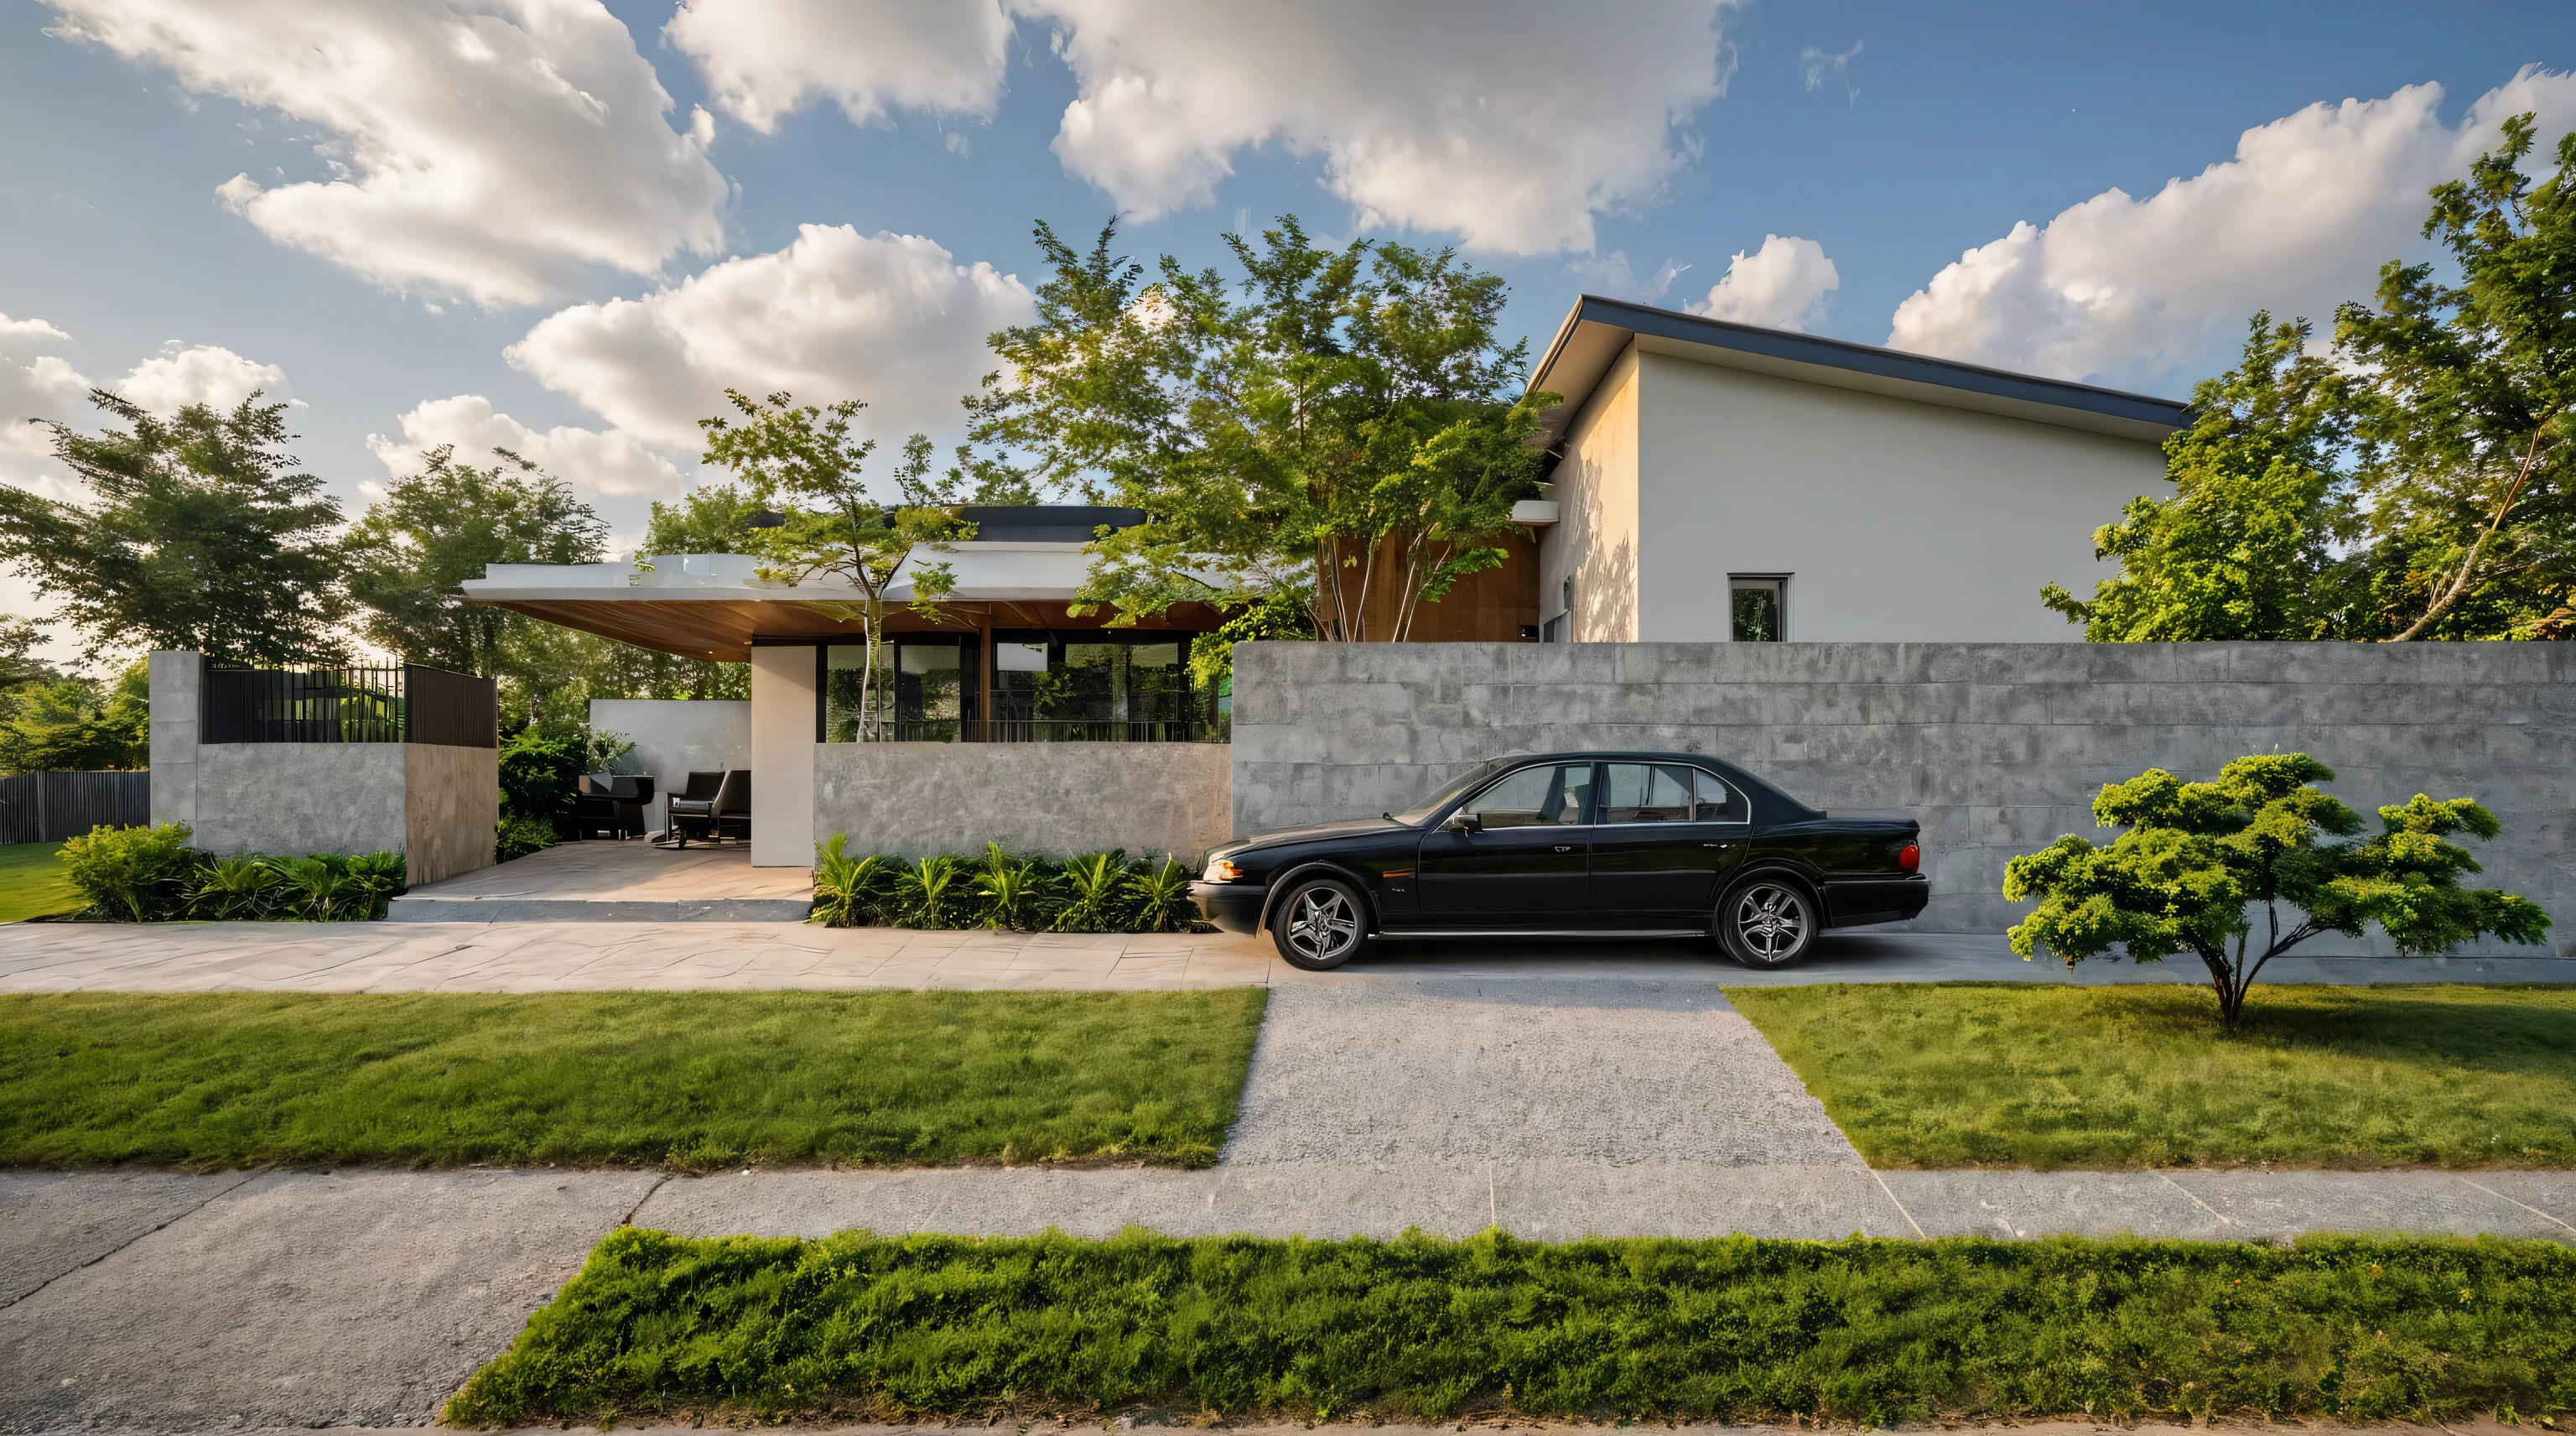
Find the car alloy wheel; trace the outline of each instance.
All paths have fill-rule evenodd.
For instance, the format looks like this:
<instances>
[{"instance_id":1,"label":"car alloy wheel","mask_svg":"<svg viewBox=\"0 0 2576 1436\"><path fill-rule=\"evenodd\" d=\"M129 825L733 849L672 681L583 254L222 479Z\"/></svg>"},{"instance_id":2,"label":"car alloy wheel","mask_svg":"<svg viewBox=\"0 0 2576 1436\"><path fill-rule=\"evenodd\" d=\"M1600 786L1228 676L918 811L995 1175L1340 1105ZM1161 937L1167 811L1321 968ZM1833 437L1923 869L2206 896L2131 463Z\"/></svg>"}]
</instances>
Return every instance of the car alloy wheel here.
<instances>
[{"instance_id":1,"label":"car alloy wheel","mask_svg":"<svg viewBox=\"0 0 2576 1436\"><path fill-rule=\"evenodd\" d=\"M1730 953L1744 966L1758 968L1786 967L1803 957L1813 939L1815 926L1812 905L1804 893L1783 880L1757 880L1733 892L1725 909L1723 935Z\"/></svg>"},{"instance_id":2,"label":"car alloy wheel","mask_svg":"<svg viewBox=\"0 0 2576 1436\"><path fill-rule=\"evenodd\" d=\"M1339 967L1358 950L1366 933L1364 918L1358 895L1339 880L1323 879L1304 884L1292 891L1277 912L1273 925L1275 943L1283 959L1299 969L1318 971Z\"/></svg>"}]
</instances>

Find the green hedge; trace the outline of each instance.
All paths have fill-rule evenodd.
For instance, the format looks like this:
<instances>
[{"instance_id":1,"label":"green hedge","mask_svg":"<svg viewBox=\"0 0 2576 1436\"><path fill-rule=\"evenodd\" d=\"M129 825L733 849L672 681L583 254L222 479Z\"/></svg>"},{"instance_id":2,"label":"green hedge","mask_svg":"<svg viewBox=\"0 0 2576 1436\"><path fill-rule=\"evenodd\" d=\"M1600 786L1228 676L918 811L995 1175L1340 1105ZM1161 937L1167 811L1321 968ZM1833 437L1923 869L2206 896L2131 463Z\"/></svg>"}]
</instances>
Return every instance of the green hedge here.
<instances>
[{"instance_id":1,"label":"green hedge","mask_svg":"<svg viewBox=\"0 0 2576 1436\"><path fill-rule=\"evenodd\" d=\"M107 921L226 920L362 921L383 919L391 898L407 890L406 862L403 854L383 851L361 854L316 853L301 857L244 856L217 858L186 846L194 833L187 824L176 823L153 827L98 827L61 845L68 878L89 904L81 916Z\"/></svg>"},{"instance_id":2,"label":"green hedge","mask_svg":"<svg viewBox=\"0 0 2576 1436\"><path fill-rule=\"evenodd\" d=\"M1011 854L991 843L981 857L946 855L912 860L885 855L849 856L843 834L816 846L815 905L808 921L839 927L881 925L922 928L978 928L1032 931L1147 933L1183 930L1199 915L1187 892L1192 873L1175 860L1130 860L1119 849L1059 860Z\"/></svg>"},{"instance_id":3,"label":"green hedge","mask_svg":"<svg viewBox=\"0 0 2576 1436\"><path fill-rule=\"evenodd\" d=\"M687 1240L629 1227L603 1240L576 1279L447 1408L452 1423L494 1424L707 1412L906 1418L1155 1409L1177 1414L1445 1419L1476 1409L1550 1417L1776 1421L1792 1413L1874 1424L1942 1417L2252 1415L2381 1420L2486 1412L2529 1418L2576 1407L2576 1252L2552 1242L2314 1237L2290 1246L2133 1240L1597 1240L1550 1246L1507 1238L1316 1241L945 1237Z\"/></svg>"}]
</instances>

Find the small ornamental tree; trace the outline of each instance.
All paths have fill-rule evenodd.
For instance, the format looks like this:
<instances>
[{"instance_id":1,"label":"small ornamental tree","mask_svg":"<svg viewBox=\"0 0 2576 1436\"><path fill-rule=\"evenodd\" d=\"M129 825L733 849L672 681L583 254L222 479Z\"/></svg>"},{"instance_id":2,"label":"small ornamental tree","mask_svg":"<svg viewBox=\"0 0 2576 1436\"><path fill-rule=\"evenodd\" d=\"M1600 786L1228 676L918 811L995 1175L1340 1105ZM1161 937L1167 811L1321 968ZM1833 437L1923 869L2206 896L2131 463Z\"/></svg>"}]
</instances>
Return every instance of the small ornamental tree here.
<instances>
[{"instance_id":1,"label":"small ornamental tree","mask_svg":"<svg viewBox=\"0 0 2576 1436\"><path fill-rule=\"evenodd\" d=\"M730 388L725 394L739 418L712 417L699 422L707 438L704 461L731 469L754 495L775 495L788 506L781 526L754 530L747 546L763 560L758 571L768 581L795 584L819 573L849 582L860 603L807 599L807 606L836 619L861 621L866 645L859 706L859 737L871 738L870 689L882 640L887 594L900 577L911 586L910 609L933 622L941 616L936 603L955 591L954 571L946 562L914 562L917 552L949 553L951 543L974 538L976 526L955 513L960 475L933 478L928 437L911 435L893 475L898 500L892 507L870 497L860 472L877 441L854 437L851 422L865 403L845 399L827 407L797 406L784 391L758 401Z\"/></svg>"},{"instance_id":2,"label":"small ornamental tree","mask_svg":"<svg viewBox=\"0 0 2576 1436\"><path fill-rule=\"evenodd\" d=\"M2499 890L2462 888L2460 875L2482 870L2470 853L2446 838L2462 831L2490 840L2500 831L2497 819L2473 799L2433 800L2419 793L2407 804L2379 808L2383 832L2362 842L2347 841L2365 826L2353 809L2310 786L2335 774L2305 753L2242 757L2226 765L2215 783L2187 783L2161 768L2101 789L2092 809L2099 825L2129 829L2105 847L2073 834L2009 863L2003 890L2007 899L2039 899L2039 907L2008 933L2013 949L2027 960L2042 946L2072 965L2121 945L2135 962L2191 952L2207 966L2226 1028L2234 1029L2251 986L2267 962L2324 931L2359 937L2365 924L2378 923L2404 954L2438 954L2487 933L2522 945L2542 943L2551 919L2534 903ZM2259 919L2264 942L2252 942Z\"/></svg>"}]
</instances>

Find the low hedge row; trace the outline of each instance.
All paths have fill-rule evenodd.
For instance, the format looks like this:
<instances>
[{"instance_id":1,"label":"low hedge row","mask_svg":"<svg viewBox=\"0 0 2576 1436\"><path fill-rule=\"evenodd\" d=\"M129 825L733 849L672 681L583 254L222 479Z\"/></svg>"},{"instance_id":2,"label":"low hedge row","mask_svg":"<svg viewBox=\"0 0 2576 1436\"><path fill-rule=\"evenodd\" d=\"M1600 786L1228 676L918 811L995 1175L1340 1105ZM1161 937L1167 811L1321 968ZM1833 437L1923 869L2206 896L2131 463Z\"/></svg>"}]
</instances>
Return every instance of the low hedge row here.
<instances>
[{"instance_id":1,"label":"low hedge row","mask_svg":"<svg viewBox=\"0 0 2576 1436\"><path fill-rule=\"evenodd\" d=\"M1175 1414L1444 1419L1479 1410L1547 1417L1776 1421L1793 1414L1874 1424L1948 1417L2330 1416L2357 1422L2493 1411L2511 1420L2576 1409L2576 1249L2539 1241L2315 1237L2290 1245L2132 1240L1593 1240L1553 1246L1508 1238L1348 1240L873 1237L687 1240L629 1227L603 1240L576 1279L447 1408L450 1422L473 1425L696 1413L882 1419L1157 1409Z\"/></svg>"},{"instance_id":2,"label":"low hedge row","mask_svg":"<svg viewBox=\"0 0 2576 1436\"><path fill-rule=\"evenodd\" d=\"M80 916L108 921L225 920L365 921L383 919L391 899L407 890L406 862L403 854L383 851L360 854L317 853L302 857L248 856L217 858L187 846L194 833L186 823L150 827L100 827L64 842L60 855L71 883L90 904Z\"/></svg>"},{"instance_id":3,"label":"low hedge row","mask_svg":"<svg viewBox=\"0 0 2576 1436\"><path fill-rule=\"evenodd\" d=\"M1198 914L1188 894L1191 872L1174 859L1131 860L1119 849L1058 860L1012 854L991 843L981 857L946 855L911 860L887 855L850 856L844 834L816 846L815 905L808 921L839 927L882 926L1108 933L1148 933L1184 930Z\"/></svg>"}]
</instances>

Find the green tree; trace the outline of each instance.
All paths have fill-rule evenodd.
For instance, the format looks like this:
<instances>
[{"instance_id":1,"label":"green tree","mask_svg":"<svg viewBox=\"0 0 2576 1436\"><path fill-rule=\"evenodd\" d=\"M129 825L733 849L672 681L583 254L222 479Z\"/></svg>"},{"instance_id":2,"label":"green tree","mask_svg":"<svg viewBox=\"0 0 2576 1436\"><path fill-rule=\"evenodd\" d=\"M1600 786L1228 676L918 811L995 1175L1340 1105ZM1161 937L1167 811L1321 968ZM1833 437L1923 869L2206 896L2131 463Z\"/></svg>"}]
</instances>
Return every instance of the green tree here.
<instances>
[{"instance_id":1,"label":"green tree","mask_svg":"<svg viewBox=\"0 0 2576 1436\"><path fill-rule=\"evenodd\" d=\"M2541 944L2551 919L2533 903L2502 891L2461 887L2460 876L2481 870L2472 855L2446 838L2461 831L2492 840L2500 829L2495 817L2470 798L2438 801L2419 794L2406 804L2379 808L2382 832L2364 842L2335 841L2361 832L2362 819L2343 803L2309 785L2334 778L2330 768L2304 753L2242 757L2226 765L2215 783L2187 783L2160 768L2100 790L2092 809L2098 825L2129 829L2105 847L2074 834L2009 862L2003 892L2011 900L2038 899L2038 907L2008 933L2012 948L2027 960L2042 946L2072 965L2121 945L2133 961L2155 961L2186 951L2204 961L2226 1028L2234 1029L2249 990L2267 962L2324 932L2359 937L2367 923L2380 925L2403 954L2437 954L2488 933L2519 944ZM2264 934L2254 939L2258 909Z\"/></svg>"},{"instance_id":2,"label":"green tree","mask_svg":"<svg viewBox=\"0 0 2576 1436\"><path fill-rule=\"evenodd\" d=\"M1240 281L1163 256L1150 282L1144 266L1113 254L1114 224L1083 254L1041 223L1034 233L1054 272L1037 292L1037 322L992 336L1013 380L994 375L970 405L975 440L1034 457L1031 482L1146 511L1146 523L1099 537L1081 598L1127 622L1189 600L1241 607L1284 592L1307 604L1315 633L1336 640L1402 640L1423 603L1436 602L1462 577L1498 565L1512 503L1535 492L1539 414L1556 396L1518 395L1527 346L1502 347L1495 336L1506 286L1454 258L1364 239L1339 249L1313 244L1292 216L1255 243L1228 235ZM1373 603L1371 585L1385 582L1395 591Z\"/></svg>"},{"instance_id":3,"label":"green tree","mask_svg":"<svg viewBox=\"0 0 2576 1436\"><path fill-rule=\"evenodd\" d=\"M467 604L460 585L495 564L574 564L599 562L606 552L606 527L593 510L565 485L514 453L495 451L502 463L484 469L456 462L450 445L431 450L418 473L396 480L350 531L348 587L365 609L364 630L371 641L409 661L490 677L502 672L512 634L538 621L501 609Z\"/></svg>"},{"instance_id":4,"label":"green tree","mask_svg":"<svg viewBox=\"0 0 2576 1436\"><path fill-rule=\"evenodd\" d=\"M2305 352L2311 329L2305 321L2277 324L2260 312L2253 319L2239 366L2196 387L2190 423L2164 444L2174 497L2133 499L2120 520L2095 531L2097 555L2119 559L2121 575L2100 582L2089 602L2052 583L2043 588L2043 602L2084 626L2088 642L2119 642L2308 639L2327 636L2336 621L2339 588L2320 579L2337 561L2333 548L2337 461L2346 435L2350 380L2328 360Z\"/></svg>"},{"instance_id":5,"label":"green tree","mask_svg":"<svg viewBox=\"0 0 2576 1436\"><path fill-rule=\"evenodd\" d=\"M0 772L135 770L149 767L149 684L147 660L137 658L109 685L81 676L31 680L0 691Z\"/></svg>"},{"instance_id":6,"label":"green tree","mask_svg":"<svg viewBox=\"0 0 2576 1436\"><path fill-rule=\"evenodd\" d=\"M918 561L925 552L948 552L950 543L973 538L975 528L955 514L957 474L932 478L928 437L916 433L905 441L903 461L894 468L895 500L891 507L869 496L861 470L876 441L853 436L850 423L865 403L845 399L827 407L798 406L783 391L757 401L737 391L726 393L739 418L713 417L700 421L707 438L704 462L730 468L752 493L776 495L790 503L781 526L752 531L751 550L764 558L763 576L794 584L819 576L847 582L858 603L808 598L807 605L838 620L861 621L867 651L860 692L859 731L863 740L872 734L869 709L888 592L901 579L913 590L909 607L925 617L938 617L937 601L954 591L954 572L947 563Z\"/></svg>"},{"instance_id":7,"label":"green tree","mask_svg":"<svg viewBox=\"0 0 2576 1436\"><path fill-rule=\"evenodd\" d=\"M2402 640L2432 637L2490 637L2564 607L2576 582L2576 458L2566 440L2576 400L2576 133L2561 138L2554 172L2535 184L2520 168L2534 148L2534 115L2506 120L2502 145L2476 162L2467 178L2438 185L2423 233L2441 242L2458 268L2458 283L2442 283L2431 264L2383 267L2377 309L2348 303L2337 314L2339 356L2369 374L2358 404L2357 522L2370 556L2374 636Z\"/></svg>"},{"instance_id":8,"label":"green tree","mask_svg":"<svg viewBox=\"0 0 2576 1436\"><path fill-rule=\"evenodd\" d=\"M198 650L218 661L267 665L336 661L344 653L338 627L346 612L337 503L285 452L284 404L261 404L256 393L227 413L194 404L166 421L106 390L95 390L91 402L127 428L88 435L51 420L56 453L92 493L87 506L0 485L0 558L20 568L85 635L92 656L141 648Z\"/></svg>"},{"instance_id":9,"label":"green tree","mask_svg":"<svg viewBox=\"0 0 2576 1436\"><path fill-rule=\"evenodd\" d=\"M641 552L644 556L743 553L752 551L754 532L749 520L767 507L770 496L734 483L702 485L669 502L653 501Z\"/></svg>"},{"instance_id":10,"label":"green tree","mask_svg":"<svg viewBox=\"0 0 2576 1436\"><path fill-rule=\"evenodd\" d=\"M65 675L53 665L34 655L34 649L47 639L42 626L31 620L14 617L0 617L0 693L31 683L60 681Z\"/></svg>"}]
</instances>

